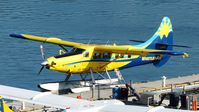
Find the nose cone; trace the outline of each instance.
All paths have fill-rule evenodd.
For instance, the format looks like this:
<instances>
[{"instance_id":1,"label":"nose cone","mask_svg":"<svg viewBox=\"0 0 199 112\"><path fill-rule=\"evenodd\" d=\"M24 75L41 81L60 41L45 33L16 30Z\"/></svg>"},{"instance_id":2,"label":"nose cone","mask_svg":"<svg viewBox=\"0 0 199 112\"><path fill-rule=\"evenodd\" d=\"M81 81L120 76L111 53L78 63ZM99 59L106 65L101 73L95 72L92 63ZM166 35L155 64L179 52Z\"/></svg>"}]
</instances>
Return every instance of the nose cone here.
<instances>
[{"instance_id":1,"label":"nose cone","mask_svg":"<svg viewBox=\"0 0 199 112\"><path fill-rule=\"evenodd\" d=\"M61 58L57 59L54 57L49 57L46 61L42 62L41 65L46 67L47 69L61 72L67 73L69 71L69 67L68 69L65 65L64 67L65 63L65 60Z\"/></svg>"},{"instance_id":2,"label":"nose cone","mask_svg":"<svg viewBox=\"0 0 199 112\"><path fill-rule=\"evenodd\" d=\"M43 66L44 66L48 65L48 61L45 61L40 64Z\"/></svg>"}]
</instances>

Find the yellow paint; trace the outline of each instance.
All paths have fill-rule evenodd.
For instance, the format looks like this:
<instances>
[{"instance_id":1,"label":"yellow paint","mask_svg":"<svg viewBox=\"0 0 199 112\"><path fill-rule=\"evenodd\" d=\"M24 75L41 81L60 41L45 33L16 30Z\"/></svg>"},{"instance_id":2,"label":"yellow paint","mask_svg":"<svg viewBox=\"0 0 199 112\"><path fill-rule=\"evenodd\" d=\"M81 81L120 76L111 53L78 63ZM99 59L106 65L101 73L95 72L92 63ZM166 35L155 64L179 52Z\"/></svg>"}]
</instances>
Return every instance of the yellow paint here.
<instances>
[{"instance_id":1,"label":"yellow paint","mask_svg":"<svg viewBox=\"0 0 199 112\"><path fill-rule=\"evenodd\" d=\"M0 95L0 100L2 100L3 104L3 112L13 112L5 102Z\"/></svg>"},{"instance_id":2,"label":"yellow paint","mask_svg":"<svg viewBox=\"0 0 199 112\"><path fill-rule=\"evenodd\" d=\"M90 51L90 54L91 56L87 57L83 57L83 54L73 55L75 56L69 56L61 58L59 58L51 57L47 59L48 63L50 66L49 70L53 70L61 72L74 74L77 73L86 73L90 72L89 70L91 67L93 71L96 72L101 72L106 70L110 71L123 66L131 62L130 61L126 61L125 60L120 58L112 61L111 60L103 61L99 61L92 59L92 54L93 51ZM128 59L133 59L131 58L126 58ZM125 62L120 61L123 60L124 60ZM138 57L137 55L136 57ZM120 62L117 62L118 61Z\"/></svg>"},{"instance_id":3,"label":"yellow paint","mask_svg":"<svg viewBox=\"0 0 199 112\"><path fill-rule=\"evenodd\" d=\"M156 33L156 34L160 36L161 40L163 37L164 36L168 37L169 32L172 30L172 25L169 18L167 21L166 18L164 18L160 26L160 27Z\"/></svg>"}]
</instances>

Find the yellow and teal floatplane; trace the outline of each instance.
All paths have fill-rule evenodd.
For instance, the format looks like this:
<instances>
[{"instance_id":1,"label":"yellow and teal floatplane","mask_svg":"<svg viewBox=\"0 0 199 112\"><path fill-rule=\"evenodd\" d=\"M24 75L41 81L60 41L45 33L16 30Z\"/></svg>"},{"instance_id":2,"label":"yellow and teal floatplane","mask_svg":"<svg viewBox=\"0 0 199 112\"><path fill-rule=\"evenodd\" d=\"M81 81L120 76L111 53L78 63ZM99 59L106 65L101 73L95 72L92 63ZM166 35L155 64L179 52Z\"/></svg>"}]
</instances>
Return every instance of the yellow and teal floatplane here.
<instances>
[{"instance_id":1,"label":"yellow and teal floatplane","mask_svg":"<svg viewBox=\"0 0 199 112\"><path fill-rule=\"evenodd\" d=\"M168 17L164 17L158 29L155 33L149 40L145 41L140 44L136 45L121 45L113 44L109 45L105 44L87 44L68 41L53 37L47 37L37 36L26 34L10 34L11 37L30 40L59 45L62 49L60 54L56 56L52 56L46 59L45 58L43 50L43 46L41 46L41 51L44 61L41 63L42 67L39 73L45 68L56 71L66 73L67 75L66 81L73 74L81 74L79 75L86 74L91 73L91 74L95 73L99 73L117 70L120 70L132 67L148 64L152 64L157 67L164 65L168 61L171 56L181 56L185 58L190 56L184 52L177 52L173 51L173 47L186 47L188 46L173 45L173 31L171 22ZM69 51L64 47L71 47L73 48Z\"/></svg>"}]
</instances>

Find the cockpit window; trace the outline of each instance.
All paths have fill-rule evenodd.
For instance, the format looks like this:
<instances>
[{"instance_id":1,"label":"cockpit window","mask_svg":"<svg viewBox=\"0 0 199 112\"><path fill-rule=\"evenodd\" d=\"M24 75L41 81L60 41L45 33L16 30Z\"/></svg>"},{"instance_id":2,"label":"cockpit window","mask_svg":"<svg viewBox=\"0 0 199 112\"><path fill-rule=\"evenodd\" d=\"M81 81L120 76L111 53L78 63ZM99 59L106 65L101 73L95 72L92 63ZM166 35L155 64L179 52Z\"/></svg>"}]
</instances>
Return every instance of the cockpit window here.
<instances>
[{"instance_id":1,"label":"cockpit window","mask_svg":"<svg viewBox=\"0 0 199 112\"><path fill-rule=\"evenodd\" d=\"M68 52L64 54L56 56L54 57L57 58L62 58L63 57L75 55L83 53L85 50L84 49L74 48L72 49Z\"/></svg>"}]
</instances>

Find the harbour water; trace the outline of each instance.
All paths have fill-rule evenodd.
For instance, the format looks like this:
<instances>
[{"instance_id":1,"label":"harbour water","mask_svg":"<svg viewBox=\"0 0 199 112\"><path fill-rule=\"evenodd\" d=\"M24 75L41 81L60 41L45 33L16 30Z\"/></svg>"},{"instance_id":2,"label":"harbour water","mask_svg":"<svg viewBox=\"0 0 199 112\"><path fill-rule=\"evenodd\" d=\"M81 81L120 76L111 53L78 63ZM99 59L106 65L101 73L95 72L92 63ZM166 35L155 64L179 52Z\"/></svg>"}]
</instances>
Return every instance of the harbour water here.
<instances>
[{"instance_id":1,"label":"harbour water","mask_svg":"<svg viewBox=\"0 0 199 112\"><path fill-rule=\"evenodd\" d=\"M199 29L199 0L193 0L189 1L185 0L172 0L168 1L164 0L155 0L151 1L141 0L81 0L47 0L43 1L39 0L33 0L29 1L25 0L0 0L0 72L0 83L7 85L37 90L37 84L39 83L51 81L62 80L65 78L65 74L47 70L43 71L39 77L37 74L40 68L40 64L42 61L39 48L40 43L36 42L10 38L8 35L11 33L24 33L54 37L59 37L63 39L70 40L69 37L76 41L86 43L90 40L84 38L92 39L91 43L97 42L102 43L118 43L138 44L127 41L130 39L145 40L149 39L158 28L162 18L165 16L169 16L173 25L174 35L174 43L176 44L192 46L190 49L180 48L175 48L175 51L184 51L190 53L190 58L186 59L179 57L172 57L166 65L160 68L156 68L152 65L148 65L131 68L122 71L126 79L131 79L135 81L155 80L164 75L168 77L175 77L197 73L199 73L199 47L198 43ZM46 56L57 55L59 47L54 45L44 44Z\"/></svg>"}]
</instances>

